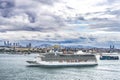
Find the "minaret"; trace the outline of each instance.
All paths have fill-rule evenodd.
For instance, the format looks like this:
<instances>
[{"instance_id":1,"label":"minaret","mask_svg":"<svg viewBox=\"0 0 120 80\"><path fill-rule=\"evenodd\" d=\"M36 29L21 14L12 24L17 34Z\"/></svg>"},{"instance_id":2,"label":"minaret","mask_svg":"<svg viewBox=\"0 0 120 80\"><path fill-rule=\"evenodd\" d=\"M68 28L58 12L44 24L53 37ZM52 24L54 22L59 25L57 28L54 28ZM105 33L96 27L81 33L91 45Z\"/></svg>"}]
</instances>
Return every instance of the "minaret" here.
<instances>
[{"instance_id":1,"label":"minaret","mask_svg":"<svg viewBox=\"0 0 120 80\"><path fill-rule=\"evenodd\" d=\"M113 50L115 48L113 44Z\"/></svg>"},{"instance_id":2,"label":"minaret","mask_svg":"<svg viewBox=\"0 0 120 80\"><path fill-rule=\"evenodd\" d=\"M6 46L6 41L4 41L4 46Z\"/></svg>"},{"instance_id":3,"label":"minaret","mask_svg":"<svg viewBox=\"0 0 120 80\"><path fill-rule=\"evenodd\" d=\"M110 46L110 50L112 48L111 44Z\"/></svg>"}]
</instances>

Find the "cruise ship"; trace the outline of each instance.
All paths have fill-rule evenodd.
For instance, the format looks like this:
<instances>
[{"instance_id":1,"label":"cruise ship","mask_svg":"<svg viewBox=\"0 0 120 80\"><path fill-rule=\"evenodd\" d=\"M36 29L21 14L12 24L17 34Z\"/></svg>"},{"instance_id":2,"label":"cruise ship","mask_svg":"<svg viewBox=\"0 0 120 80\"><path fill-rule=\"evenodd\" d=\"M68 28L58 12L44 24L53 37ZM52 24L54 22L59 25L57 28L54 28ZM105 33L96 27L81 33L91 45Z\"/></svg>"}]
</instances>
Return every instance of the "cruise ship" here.
<instances>
[{"instance_id":1,"label":"cruise ship","mask_svg":"<svg viewBox=\"0 0 120 80\"><path fill-rule=\"evenodd\" d=\"M51 67L65 67L80 66L94 66L98 64L97 61L96 56L92 54L88 54L82 53L79 51L76 53L71 53L73 54L69 53L64 53L56 52L50 53L46 53L42 55L37 57L36 60L32 61L26 61L30 64L27 66L36 66Z\"/></svg>"}]
</instances>

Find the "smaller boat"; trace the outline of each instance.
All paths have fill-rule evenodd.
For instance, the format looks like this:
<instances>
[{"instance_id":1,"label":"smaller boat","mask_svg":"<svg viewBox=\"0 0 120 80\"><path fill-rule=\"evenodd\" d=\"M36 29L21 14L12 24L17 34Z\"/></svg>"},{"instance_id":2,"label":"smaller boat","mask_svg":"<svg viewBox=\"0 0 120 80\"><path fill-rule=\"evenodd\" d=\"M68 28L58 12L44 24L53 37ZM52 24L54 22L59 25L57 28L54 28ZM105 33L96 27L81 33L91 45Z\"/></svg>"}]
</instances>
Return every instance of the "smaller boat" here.
<instances>
[{"instance_id":1,"label":"smaller boat","mask_svg":"<svg viewBox=\"0 0 120 80\"><path fill-rule=\"evenodd\" d=\"M100 60L119 60L119 56L117 54L109 53L105 53L107 54L103 54L100 56Z\"/></svg>"}]
</instances>

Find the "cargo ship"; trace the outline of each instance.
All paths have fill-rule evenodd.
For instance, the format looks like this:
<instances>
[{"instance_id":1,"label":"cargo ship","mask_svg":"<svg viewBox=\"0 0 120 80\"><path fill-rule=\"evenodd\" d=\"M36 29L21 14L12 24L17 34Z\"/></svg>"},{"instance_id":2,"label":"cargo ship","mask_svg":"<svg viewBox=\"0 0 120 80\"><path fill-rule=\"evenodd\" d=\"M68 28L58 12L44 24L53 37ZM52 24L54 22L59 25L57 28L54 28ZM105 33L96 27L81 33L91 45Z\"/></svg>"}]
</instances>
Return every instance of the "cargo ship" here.
<instances>
[{"instance_id":1,"label":"cargo ship","mask_svg":"<svg viewBox=\"0 0 120 80\"><path fill-rule=\"evenodd\" d=\"M100 55L100 60L119 60L119 55L114 53L105 53Z\"/></svg>"}]
</instances>

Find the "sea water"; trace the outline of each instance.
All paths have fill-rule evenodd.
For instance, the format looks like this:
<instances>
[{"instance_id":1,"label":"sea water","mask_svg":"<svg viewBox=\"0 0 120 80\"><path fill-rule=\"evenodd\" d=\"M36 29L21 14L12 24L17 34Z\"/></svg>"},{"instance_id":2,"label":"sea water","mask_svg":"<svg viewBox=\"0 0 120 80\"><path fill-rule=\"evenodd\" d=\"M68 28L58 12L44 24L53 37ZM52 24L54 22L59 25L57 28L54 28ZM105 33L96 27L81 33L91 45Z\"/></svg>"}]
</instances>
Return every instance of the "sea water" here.
<instances>
[{"instance_id":1,"label":"sea water","mask_svg":"<svg viewBox=\"0 0 120 80\"><path fill-rule=\"evenodd\" d=\"M29 60L33 60L35 56L38 56L35 54L28 55L8 54L0 54L0 80L120 80L120 60L107 60L99 61L99 64L97 66L93 67L73 67L57 68L52 68L36 67L30 67L26 66L29 64L25 61Z\"/></svg>"}]
</instances>

